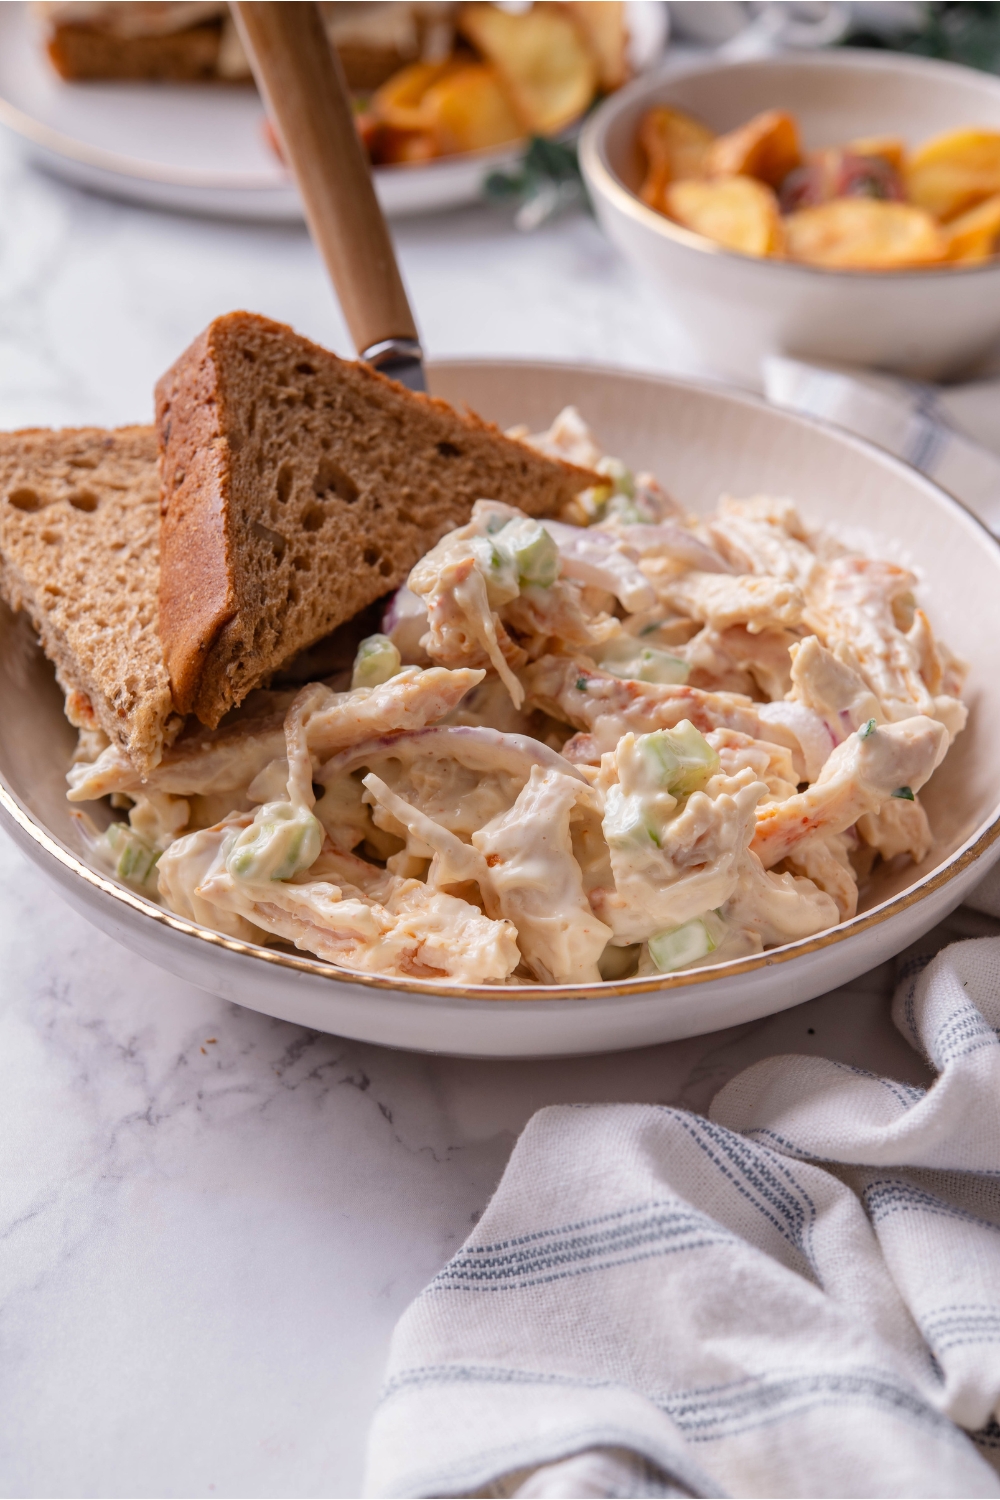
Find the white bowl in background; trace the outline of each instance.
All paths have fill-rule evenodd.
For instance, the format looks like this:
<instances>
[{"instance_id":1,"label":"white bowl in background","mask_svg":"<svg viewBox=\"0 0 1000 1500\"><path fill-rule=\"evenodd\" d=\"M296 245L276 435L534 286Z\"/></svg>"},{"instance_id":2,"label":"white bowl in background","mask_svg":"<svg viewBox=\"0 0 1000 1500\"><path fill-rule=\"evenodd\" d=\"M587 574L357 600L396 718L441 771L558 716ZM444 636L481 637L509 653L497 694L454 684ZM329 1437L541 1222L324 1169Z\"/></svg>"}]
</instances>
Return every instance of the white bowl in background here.
<instances>
[{"instance_id":1,"label":"white bowl in background","mask_svg":"<svg viewBox=\"0 0 1000 1500\"><path fill-rule=\"evenodd\" d=\"M347 973L311 957L236 941L174 915L87 866L65 797L65 777L75 737L62 712L62 695L24 620L0 611L0 818L24 852L39 865L76 909L129 948L208 992L317 1030L410 1049L489 1057L564 1055L623 1049L711 1031L787 1008L848 981L899 951L947 915L985 874L1000 851L1000 633L983 623L995 619L1000 589L1000 545L965 509L917 472L860 439L732 391L617 371L512 362L446 362L430 368L432 390L454 403L464 402L504 427L521 420L542 429L566 403L576 404L605 447L636 467L653 469L681 502L701 513L713 510L720 493L793 495L809 523L830 525L847 542L914 567L921 579L919 594L941 636L972 664L966 693L971 721L922 795L936 836L935 850L921 866L882 872L869 901L855 918L824 933L753 957L690 972L590 986L450 987Z\"/></svg>"},{"instance_id":2,"label":"white bowl in background","mask_svg":"<svg viewBox=\"0 0 1000 1500\"><path fill-rule=\"evenodd\" d=\"M764 109L781 108L796 116L807 151L878 133L898 135L911 147L938 133L969 124L1000 129L1000 78L948 63L891 53L841 49L732 63L714 62L640 79L606 101L587 122L580 141L580 164L600 222L616 246L657 285L707 366L746 382L759 383L761 358L776 352L881 367L932 380L957 372L984 353L1000 336L1000 258L982 265L876 272L833 270L733 253L679 226L643 203L637 195L645 170L635 134L643 114L653 105L668 104L692 114L718 133L731 130Z\"/></svg>"}]
</instances>

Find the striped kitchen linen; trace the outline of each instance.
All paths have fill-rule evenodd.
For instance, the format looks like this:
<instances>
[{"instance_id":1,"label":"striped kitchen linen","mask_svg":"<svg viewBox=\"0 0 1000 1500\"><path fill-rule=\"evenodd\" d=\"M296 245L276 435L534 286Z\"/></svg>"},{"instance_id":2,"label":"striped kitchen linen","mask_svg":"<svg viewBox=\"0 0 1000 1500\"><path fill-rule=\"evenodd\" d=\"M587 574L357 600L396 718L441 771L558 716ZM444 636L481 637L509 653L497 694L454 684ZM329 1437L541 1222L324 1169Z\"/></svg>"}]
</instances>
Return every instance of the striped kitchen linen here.
<instances>
[{"instance_id":1,"label":"striped kitchen linen","mask_svg":"<svg viewBox=\"0 0 1000 1500\"><path fill-rule=\"evenodd\" d=\"M635 1105L562 1106L542 1110L530 1121L474 1234L401 1319L393 1337L387 1380L370 1436L367 1493L388 1496L1000 1496L1000 940L999 936L955 944L935 956L907 959L894 1003L894 1021L938 1077L927 1091L815 1057L774 1057L748 1068L717 1094L707 1119L678 1109ZM941 389L893 377L775 357L764 364L769 400L849 428L912 463L956 495L1000 536L1000 380ZM1000 865L966 904L1000 918Z\"/></svg>"},{"instance_id":2,"label":"striped kitchen linen","mask_svg":"<svg viewBox=\"0 0 1000 1500\"><path fill-rule=\"evenodd\" d=\"M991 379L947 386L938 386L877 372L813 363L785 356L772 356L763 361L764 392L773 404L824 419L872 441L917 468L967 505L995 534L1000 535L1000 379Z\"/></svg>"},{"instance_id":3,"label":"striped kitchen linen","mask_svg":"<svg viewBox=\"0 0 1000 1500\"><path fill-rule=\"evenodd\" d=\"M774 1056L743 1071L716 1095L707 1119L675 1108L640 1105L559 1106L542 1110L529 1122L477 1230L402 1317L392 1341L387 1380L370 1436L367 1493L388 1496L1000 1496L1000 939L988 936L905 962L893 1005L894 1022L938 1077L926 1090L816 1057Z\"/></svg>"}]
</instances>

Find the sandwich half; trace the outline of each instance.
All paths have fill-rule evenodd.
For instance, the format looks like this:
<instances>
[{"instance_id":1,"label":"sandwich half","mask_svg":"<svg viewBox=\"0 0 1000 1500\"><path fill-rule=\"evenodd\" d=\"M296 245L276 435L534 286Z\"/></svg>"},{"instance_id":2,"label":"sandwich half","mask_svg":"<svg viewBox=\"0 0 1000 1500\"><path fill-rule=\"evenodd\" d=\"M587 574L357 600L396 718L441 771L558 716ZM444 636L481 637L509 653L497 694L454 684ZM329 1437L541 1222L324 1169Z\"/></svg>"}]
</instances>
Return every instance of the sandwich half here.
<instances>
[{"instance_id":1,"label":"sandwich half","mask_svg":"<svg viewBox=\"0 0 1000 1500\"><path fill-rule=\"evenodd\" d=\"M13 609L28 612L65 693L67 717L81 730L101 730L143 778L157 765L190 713L211 727L296 655L405 581L411 567L444 533L467 520L476 498L500 499L535 515L557 513L579 490L602 481L598 475L542 454L471 415L407 391L361 364L344 361L280 325L245 312L216 319L157 386L157 430L151 427L34 429L0 435L0 594Z\"/></svg>"},{"instance_id":2,"label":"sandwich half","mask_svg":"<svg viewBox=\"0 0 1000 1500\"><path fill-rule=\"evenodd\" d=\"M215 320L162 378L155 391L162 480L160 628L175 704L210 727L293 656L405 581L410 569L445 533L467 521L476 499L501 500L535 516L557 514L579 491L602 482L598 475L541 453L469 413L459 413L442 401L410 392L361 363L345 361L280 324L246 312L234 312Z\"/></svg>"},{"instance_id":3,"label":"sandwich half","mask_svg":"<svg viewBox=\"0 0 1000 1500\"><path fill-rule=\"evenodd\" d=\"M93 428L0 433L0 593L10 607L28 612L65 694L67 716L80 730L100 730L124 751L140 775L154 767L182 724L174 709L158 628L159 536L159 489L154 428L134 425L110 431Z\"/></svg>"}]
</instances>

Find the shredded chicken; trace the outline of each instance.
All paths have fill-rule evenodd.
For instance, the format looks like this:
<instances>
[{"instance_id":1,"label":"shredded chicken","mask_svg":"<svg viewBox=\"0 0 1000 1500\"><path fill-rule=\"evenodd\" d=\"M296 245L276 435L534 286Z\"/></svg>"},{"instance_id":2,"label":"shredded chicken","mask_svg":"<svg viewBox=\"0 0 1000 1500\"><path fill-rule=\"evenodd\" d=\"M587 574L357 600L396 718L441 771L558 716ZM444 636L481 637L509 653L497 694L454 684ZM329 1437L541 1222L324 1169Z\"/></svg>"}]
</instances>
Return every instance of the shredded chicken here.
<instances>
[{"instance_id":1,"label":"shredded chicken","mask_svg":"<svg viewBox=\"0 0 1000 1500\"><path fill-rule=\"evenodd\" d=\"M250 825L250 815L230 815L215 827L186 835L172 843L158 862L158 892L168 908L177 914L233 937L252 942L267 940L264 931L248 919L203 895L201 887L219 869L224 867L225 858L238 832Z\"/></svg>"},{"instance_id":2,"label":"shredded chicken","mask_svg":"<svg viewBox=\"0 0 1000 1500\"><path fill-rule=\"evenodd\" d=\"M766 792L761 801L782 801L795 794L797 787L792 754L787 748L765 740L759 740L730 729L716 729L708 732L705 737L709 745L718 753L722 770L730 777L745 769L752 769L757 780L765 784Z\"/></svg>"},{"instance_id":3,"label":"shredded chicken","mask_svg":"<svg viewBox=\"0 0 1000 1500\"><path fill-rule=\"evenodd\" d=\"M708 692L683 685L667 686L622 679L573 658L551 656L540 660L525 671L525 681L531 702L546 712L585 731L585 739L574 748L570 758L582 760L598 759L603 752L614 749L625 732L645 733L658 728L669 728L686 718L704 733L717 728L728 728L760 740L770 739L801 755L798 737L783 724L769 722L750 699L734 694Z\"/></svg>"},{"instance_id":4,"label":"shredded chicken","mask_svg":"<svg viewBox=\"0 0 1000 1500\"><path fill-rule=\"evenodd\" d=\"M722 630L706 626L677 650L691 668L688 681L691 686L734 692L775 701L783 700L791 688L791 653L799 641L791 631L779 628L765 628L754 634L744 625L735 625Z\"/></svg>"},{"instance_id":5,"label":"shredded chicken","mask_svg":"<svg viewBox=\"0 0 1000 1500\"><path fill-rule=\"evenodd\" d=\"M804 604L800 591L792 583L770 577L738 576L716 573L687 572L678 578L660 583L656 590L662 601L684 614L721 632L740 624L752 634L762 631L797 626L801 620Z\"/></svg>"},{"instance_id":6,"label":"shredded chicken","mask_svg":"<svg viewBox=\"0 0 1000 1500\"><path fill-rule=\"evenodd\" d=\"M813 579L821 572L822 565L809 544L805 528L792 502L759 497L743 501L724 496L719 505L719 514L709 523L708 530L715 547L734 571L772 577L795 585L806 595Z\"/></svg>"},{"instance_id":7,"label":"shredded chicken","mask_svg":"<svg viewBox=\"0 0 1000 1500\"><path fill-rule=\"evenodd\" d=\"M575 805L594 798L588 787L558 771L536 767L513 807L473 834L472 841L488 868L501 912L514 924L524 960L536 978L547 983L592 983L600 980L597 962L612 936L611 929L595 916L584 889L582 873L573 853L570 824Z\"/></svg>"},{"instance_id":8,"label":"shredded chicken","mask_svg":"<svg viewBox=\"0 0 1000 1500\"><path fill-rule=\"evenodd\" d=\"M679 802L667 793L649 791L641 776L641 755L633 734L625 734L615 752L604 757L600 784L606 795L605 829L616 887L599 902L599 909L620 943L641 942L664 929L676 927L705 912L721 907L733 895L744 854L755 830L755 810L766 789L749 768L729 777L720 774L709 779L705 787Z\"/></svg>"},{"instance_id":9,"label":"shredded chicken","mask_svg":"<svg viewBox=\"0 0 1000 1500\"><path fill-rule=\"evenodd\" d=\"M108 747L93 764L74 766L68 774L70 801L88 801L114 792L143 793L158 791L179 795L206 795L246 787L275 759L283 756L285 745L284 720L294 694L283 694L281 707L257 718L240 719L211 732L200 726L182 736L164 755L159 765L143 781L116 747ZM376 687L338 693L323 689L326 695L309 723L310 751L324 760L338 749L378 734L430 725L452 710L484 676L482 671L406 668L391 680Z\"/></svg>"},{"instance_id":10,"label":"shredded chicken","mask_svg":"<svg viewBox=\"0 0 1000 1500\"><path fill-rule=\"evenodd\" d=\"M85 728L68 774L71 802L108 798L127 818L102 833L86 814L74 813L92 858L178 915L245 943L285 942L349 972L451 985L591 984L727 962L818 934L856 915L859 877L877 861L927 861L934 835L918 795L964 724L963 665L938 638L917 598L919 579L900 565L859 556L806 526L789 499L726 499L706 522L689 515L654 480L603 454L578 413L569 408L532 444L602 476L556 520L540 522L507 505L484 499L418 563L385 612L382 633L361 643L352 680L254 694L214 732L190 723L144 782L105 737Z\"/></svg>"},{"instance_id":11,"label":"shredded chicken","mask_svg":"<svg viewBox=\"0 0 1000 1500\"><path fill-rule=\"evenodd\" d=\"M905 854L915 863L920 863L927 857L934 843L927 814L916 796L913 801L894 798L882 803L878 811L864 813L857 819L857 832L861 839L887 862Z\"/></svg>"},{"instance_id":12,"label":"shredded chicken","mask_svg":"<svg viewBox=\"0 0 1000 1500\"><path fill-rule=\"evenodd\" d=\"M723 910L724 919L736 930L755 934L762 947L771 947L801 940L828 929L841 919L835 900L810 879L764 869L759 859L751 850L739 869L735 890Z\"/></svg>"},{"instance_id":13,"label":"shredded chicken","mask_svg":"<svg viewBox=\"0 0 1000 1500\"><path fill-rule=\"evenodd\" d=\"M916 712L934 714L934 701L920 673L920 653L895 621L894 604L911 597L916 581L911 573L897 565L864 558L847 557L834 560L811 591L809 602L809 619L815 630L823 637L829 648L846 647L857 662L864 679L878 699L888 720L894 721L910 717Z\"/></svg>"},{"instance_id":14,"label":"shredded chicken","mask_svg":"<svg viewBox=\"0 0 1000 1500\"><path fill-rule=\"evenodd\" d=\"M795 845L785 859L784 864L793 874L805 877L836 902L840 921L848 920L856 914L858 899L857 880L849 857L846 836L840 835L806 837Z\"/></svg>"},{"instance_id":15,"label":"shredded chicken","mask_svg":"<svg viewBox=\"0 0 1000 1500\"><path fill-rule=\"evenodd\" d=\"M841 642L836 652L829 650L813 635L791 649L791 697L818 715L827 727L833 743L838 743L872 719L877 723L885 722L887 716L881 704L862 676L857 660L849 644Z\"/></svg>"},{"instance_id":16,"label":"shredded chicken","mask_svg":"<svg viewBox=\"0 0 1000 1500\"><path fill-rule=\"evenodd\" d=\"M503 983L520 961L514 931L508 923L487 918L474 905L417 882L386 874L375 892L349 856L330 854L307 882L246 883L219 869L208 875L198 891L205 900L339 966L364 972L469 984ZM368 889L351 881L351 875L368 883Z\"/></svg>"},{"instance_id":17,"label":"shredded chicken","mask_svg":"<svg viewBox=\"0 0 1000 1500\"><path fill-rule=\"evenodd\" d=\"M905 794L907 800L928 780L947 747L947 733L943 725L925 716L916 716L901 722L854 734L831 754L815 784L782 802L768 804L760 810L752 848L768 868L785 858L800 841L819 833L825 836L842 832L866 813L875 812L895 795Z\"/></svg>"}]
</instances>

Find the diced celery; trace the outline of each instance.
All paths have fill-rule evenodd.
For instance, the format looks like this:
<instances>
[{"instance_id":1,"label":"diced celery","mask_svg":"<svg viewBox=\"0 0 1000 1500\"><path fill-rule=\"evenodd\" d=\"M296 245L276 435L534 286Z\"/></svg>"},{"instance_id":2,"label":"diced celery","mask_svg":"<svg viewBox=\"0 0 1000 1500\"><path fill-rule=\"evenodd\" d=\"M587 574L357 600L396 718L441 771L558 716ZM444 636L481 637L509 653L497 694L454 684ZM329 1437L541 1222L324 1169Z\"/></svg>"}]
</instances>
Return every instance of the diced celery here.
<instances>
[{"instance_id":1,"label":"diced celery","mask_svg":"<svg viewBox=\"0 0 1000 1500\"><path fill-rule=\"evenodd\" d=\"M682 684L686 682L690 673L689 664L655 647L641 644L638 639L630 636L620 636L605 644L602 651L600 664L613 675L622 678L664 684Z\"/></svg>"},{"instance_id":2,"label":"diced celery","mask_svg":"<svg viewBox=\"0 0 1000 1500\"><path fill-rule=\"evenodd\" d=\"M501 542L501 532L493 536L482 536L473 538L470 544L478 568L485 580L487 596L491 609L498 608L518 597L520 588L515 563Z\"/></svg>"},{"instance_id":3,"label":"diced celery","mask_svg":"<svg viewBox=\"0 0 1000 1500\"><path fill-rule=\"evenodd\" d=\"M609 501L614 497L614 485L606 483L580 492L577 496L577 500L587 516L587 524L594 524L604 518Z\"/></svg>"},{"instance_id":4,"label":"diced celery","mask_svg":"<svg viewBox=\"0 0 1000 1500\"><path fill-rule=\"evenodd\" d=\"M149 883L160 853L126 823L113 822L106 831L105 838L113 857L114 874L120 879L134 886L141 887Z\"/></svg>"},{"instance_id":5,"label":"diced celery","mask_svg":"<svg viewBox=\"0 0 1000 1500\"><path fill-rule=\"evenodd\" d=\"M552 537L544 527L536 523L529 528L525 527L518 528L511 539L509 550L521 585L534 585L545 588L550 587L558 577L560 565L558 549Z\"/></svg>"},{"instance_id":6,"label":"diced celery","mask_svg":"<svg viewBox=\"0 0 1000 1500\"><path fill-rule=\"evenodd\" d=\"M603 829L606 841L612 848L625 852L660 846L659 834L652 824L641 797L624 795L620 787L614 786L609 789L606 797Z\"/></svg>"},{"instance_id":7,"label":"diced celery","mask_svg":"<svg viewBox=\"0 0 1000 1500\"><path fill-rule=\"evenodd\" d=\"M360 642L354 661L352 676L352 689L363 687L371 688L389 680L401 670L401 657L396 645L384 634L373 634Z\"/></svg>"},{"instance_id":8,"label":"diced celery","mask_svg":"<svg viewBox=\"0 0 1000 1500\"><path fill-rule=\"evenodd\" d=\"M651 503L649 491L642 489L635 485L633 495L616 494L606 504L603 519L613 518L622 524L656 524L661 518L661 512L655 503Z\"/></svg>"},{"instance_id":9,"label":"diced celery","mask_svg":"<svg viewBox=\"0 0 1000 1500\"><path fill-rule=\"evenodd\" d=\"M687 720L683 720L671 730L662 730L638 737L636 744L648 764L655 768L659 780L673 796L686 796L702 788L710 777L718 773L720 766L718 755L696 728Z\"/></svg>"},{"instance_id":10,"label":"diced celery","mask_svg":"<svg viewBox=\"0 0 1000 1500\"><path fill-rule=\"evenodd\" d=\"M633 500L626 496L616 494L607 502L602 519L613 518L623 525L642 524L647 518L639 509Z\"/></svg>"},{"instance_id":11,"label":"diced celery","mask_svg":"<svg viewBox=\"0 0 1000 1500\"><path fill-rule=\"evenodd\" d=\"M717 928L713 934L705 917L693 918L678 927L656 934L648 940L648 950L653 963L660 972L671 972L688 967L706 957L716 949L722 935ZM717 918L711 925L716 927Z\"/></svg>"},{"instance_id":12,"label":"diced celery","mask_svg":"<svg viewBox=\"0 0 1000 1500\"><path fill-rule=\"evenodd\" d=\"M605 455L597 464L596 471L611 481L615 493L631 499L635 497L635 482L633 474L621 460Z\"/></svg>"},{"instance_id":13,"label":"diced celery","mask_svg":"<svg viewBox=\"0 0 1000 1500\"><path fill-rule=\"evenodd\" d=\"M874 734L877 726L874 718L870 718L858 731L859 738L865 740Z\"/></svg>"},{"instance_id":14,"label":"diced celery","mask_svg":"<svg viewBox=\"0 0 1000 1500\"><path fill-rule=\"evenodd\" d=\"M690 664L655 647L644 647L640 653L638 677L641 681L664 684L681 684L686 683L690 674Z\"/></svg>"},{"instance_id":15,"label":"diced celery","mask_svg":"<svg viewBox=\"0 0 1000 1500\"><path fill-rule=\"evenodd\" d=\"M254 881L285 880L310 867L318 857L324 836L323 828L314 815L287 802L272 802L259 809L252 824L241 832L235 841L226 861L227 872L234 878Z\"/></svg>"}]
</instances>

